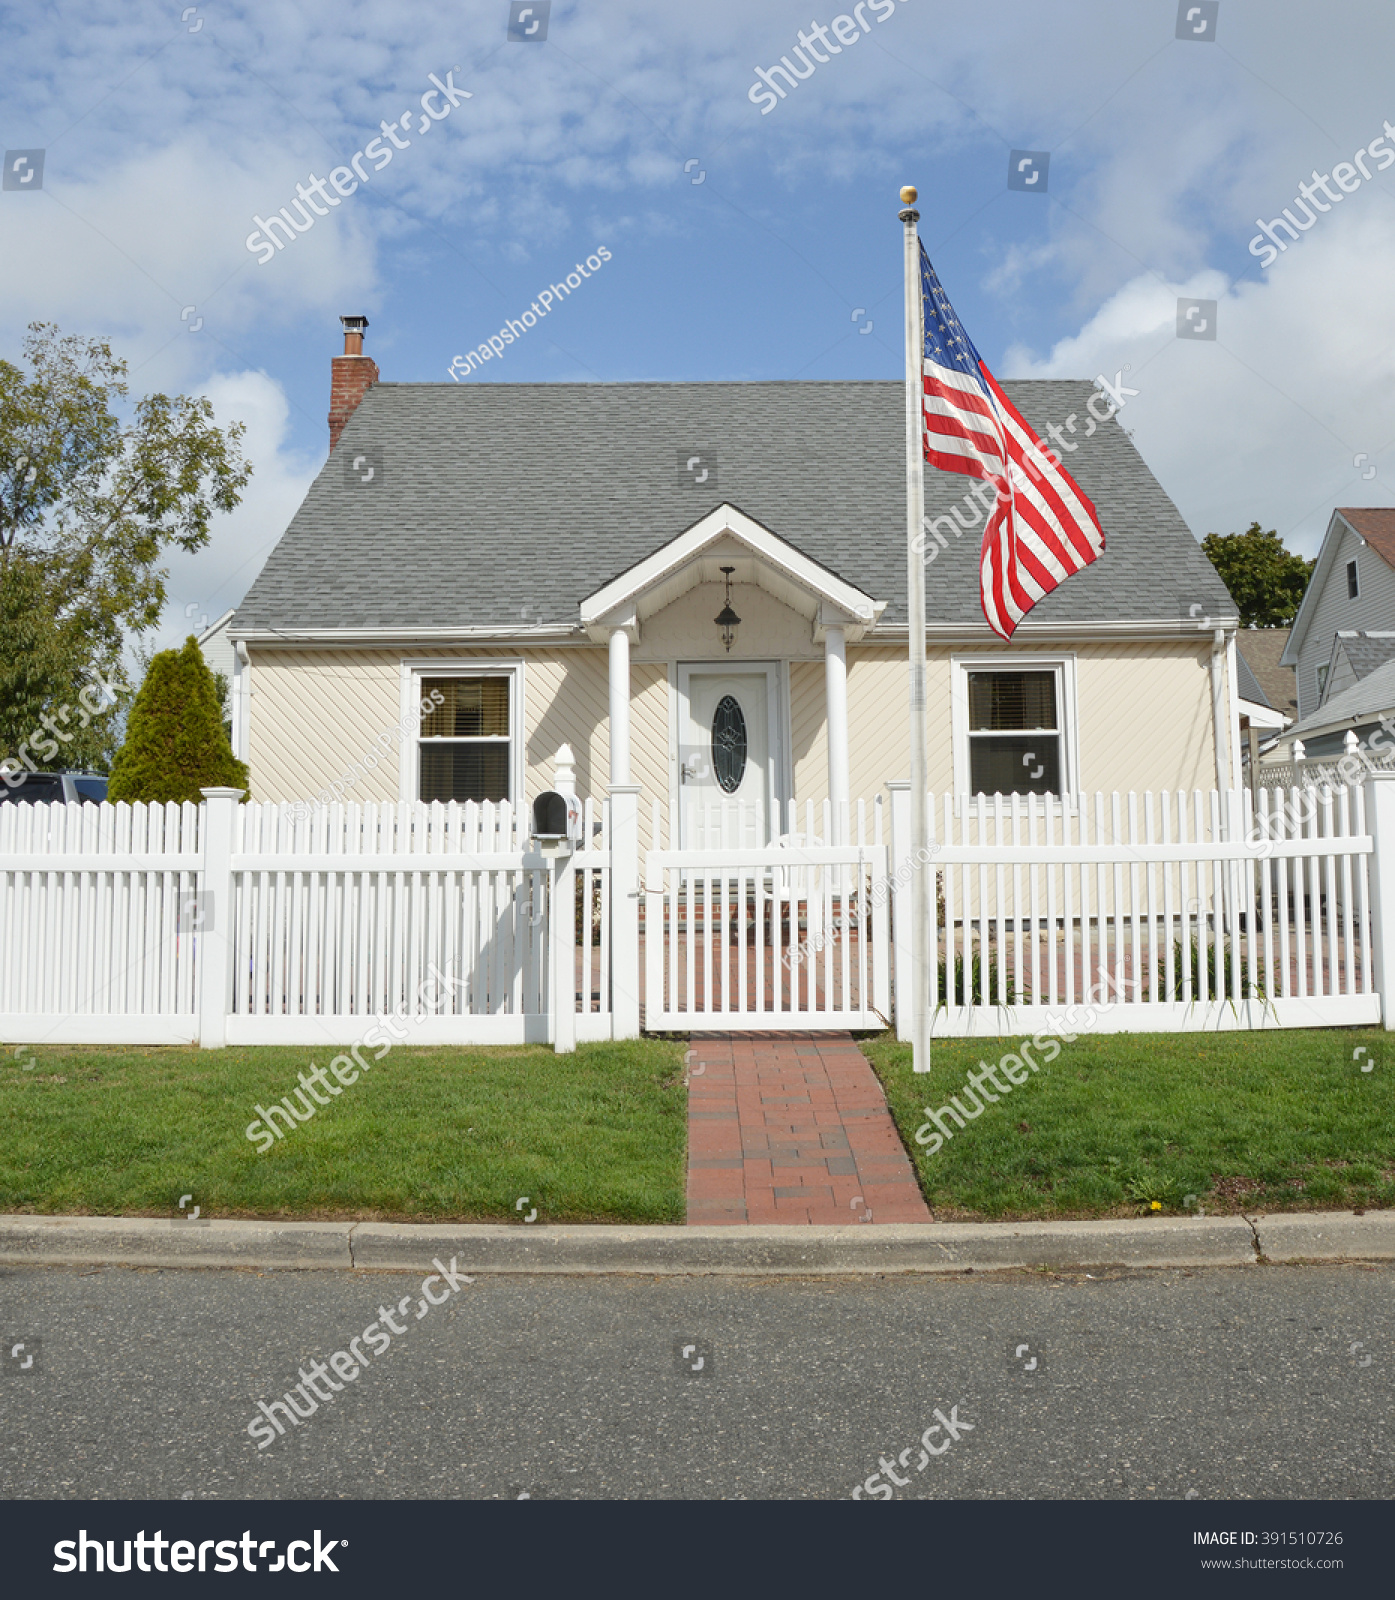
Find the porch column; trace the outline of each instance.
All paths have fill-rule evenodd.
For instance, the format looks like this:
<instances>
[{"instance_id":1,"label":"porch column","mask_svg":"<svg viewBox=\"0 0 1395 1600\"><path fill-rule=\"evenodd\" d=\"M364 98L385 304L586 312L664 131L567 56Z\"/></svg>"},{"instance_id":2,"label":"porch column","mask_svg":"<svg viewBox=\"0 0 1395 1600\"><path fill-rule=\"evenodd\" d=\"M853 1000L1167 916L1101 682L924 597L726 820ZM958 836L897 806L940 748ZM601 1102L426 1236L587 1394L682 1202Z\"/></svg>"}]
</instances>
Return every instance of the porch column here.
<instances>
[{"instance_id":1,"label":"porch column","mask_svg":"<svg viewBox=\"0 0 1395 1600\"><path fill-rule=\"evenodd\" d=\"M849 796L849 774L845 636L843 626L827 625L824 631L826 695L827 771L828 795L831 803L833 844L845 844L846 813Z\"/></svg>"},{"instance_id":2,"label":"porch column","mask_svg":"<svg viewBox=\"0 0 1395 1600\"><path fill-rule=\"evenodd\" d=\"M609 717L610 785L630 785L630 680L629 636L625 626L615 626L609 632Z\"/></svg>"}]
</instances>

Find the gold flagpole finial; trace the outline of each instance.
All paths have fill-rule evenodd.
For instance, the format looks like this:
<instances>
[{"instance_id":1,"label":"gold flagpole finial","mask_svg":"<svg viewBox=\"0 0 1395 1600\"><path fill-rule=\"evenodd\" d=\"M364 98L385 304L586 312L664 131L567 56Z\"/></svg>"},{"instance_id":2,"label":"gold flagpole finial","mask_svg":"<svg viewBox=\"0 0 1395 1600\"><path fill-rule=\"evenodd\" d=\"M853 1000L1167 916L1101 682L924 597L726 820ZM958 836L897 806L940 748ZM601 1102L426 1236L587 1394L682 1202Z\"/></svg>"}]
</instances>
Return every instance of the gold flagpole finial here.
<instances>
[{"instance_id":1,"label":"gold flagpole finial","mask_svg":"<svg viewBox=\"0 0 1395 1600\"><path fill-rule=\"evenodd\" d=\"M900 199L903 205L910 206L916 202L918 195L916 188L913 186L903 186L900 191Z\"/></svg>"}]
</instances>

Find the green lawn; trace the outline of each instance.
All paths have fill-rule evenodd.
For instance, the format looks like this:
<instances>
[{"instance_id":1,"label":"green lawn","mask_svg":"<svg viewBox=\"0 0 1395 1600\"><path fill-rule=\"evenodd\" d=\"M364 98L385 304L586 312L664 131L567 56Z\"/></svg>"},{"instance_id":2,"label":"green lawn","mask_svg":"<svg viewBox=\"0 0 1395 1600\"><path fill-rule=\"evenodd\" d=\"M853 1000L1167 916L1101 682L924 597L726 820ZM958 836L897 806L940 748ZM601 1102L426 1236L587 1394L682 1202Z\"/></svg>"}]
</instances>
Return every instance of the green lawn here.
<instances>
[{"instance_id":1,"label":"green lawn","mask_svg":"<svg viewBox=\"0 0 1395 1600\"><path fill-rule=\"evenodd\" d=\"M1184 1197L1195 1193L1207 1215L1254 1208L1296 1210L1395 1206L1395 1040L1383 1032L1359 1030L1273 1031L1251 1033L1082 1035L1047 1065L1042 1050L1033 1051L1042 1067L959 1130L950 1116L943 1119L953 1136L933 1155L914 1136L926 1123L925 1106L939 1110L953 1094L972 1111L963 1091L966 1073L1019 1048L1020 1039L935 1042L929 1075L912 1075L910 1049L887 1034L861 1043L879 1075L930 1206L940 1220L1125 1216L1151 1211L1182 1212ZM1364 1044L1378 1064L1367 1076L1353 1070L1353 1051Z\"/></svg>"},{"instance_id":2,"label":"green lawn","mask_svg":"<svg viewBox=\"0 0 1395 1600\"><path fill-rule=\"evenodd\" d=\"M322 1218L377 1220L521 1220L514 1202L526 1194L539 1222L683 1222L687 1111L682 1044L647 1040L579 1046L574 1055L555 1055L548 1047L398 1048L263 1154L245 1136L257 1102L268 1107L297 1088L297 1073L328 1065L334 1050L36 1047L30 1071L8 1049L0 1057L0 1212L169 1215L189 1192L205 1217Z\"/></svg>"}]
</instances>

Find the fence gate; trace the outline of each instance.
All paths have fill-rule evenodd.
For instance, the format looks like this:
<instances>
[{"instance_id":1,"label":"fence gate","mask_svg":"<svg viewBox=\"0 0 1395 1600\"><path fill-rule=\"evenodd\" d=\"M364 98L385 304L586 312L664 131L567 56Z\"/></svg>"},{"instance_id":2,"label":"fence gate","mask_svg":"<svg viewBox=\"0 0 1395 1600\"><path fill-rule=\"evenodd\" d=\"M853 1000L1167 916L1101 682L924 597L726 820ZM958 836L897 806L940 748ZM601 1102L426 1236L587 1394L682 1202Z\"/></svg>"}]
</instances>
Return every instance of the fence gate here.
<instances>
[{"instance_id":1,"label":"fence gate","mask_svg":"<svg viewBox=\"0 0 1395 1600\"><path fill-rule=\"evenodd\" d=\"M647 1031L873 1029L885 1027L890 1017L890 938L886 847L881 840L881 807L875 806L875 837L868 841L861 802L841 832L848 843L828 844L830 815L825 801L822 834L816 834L813 804L806 806L806 828L800 833L794 805L789 805L789 830L770 843L758 843L763 831L759 812L732 801L689 818L690 849L652 849L647 853L644 892L645 1027ZM664 837L657 804L651 838Z\"/></svg>"}]
</instances>

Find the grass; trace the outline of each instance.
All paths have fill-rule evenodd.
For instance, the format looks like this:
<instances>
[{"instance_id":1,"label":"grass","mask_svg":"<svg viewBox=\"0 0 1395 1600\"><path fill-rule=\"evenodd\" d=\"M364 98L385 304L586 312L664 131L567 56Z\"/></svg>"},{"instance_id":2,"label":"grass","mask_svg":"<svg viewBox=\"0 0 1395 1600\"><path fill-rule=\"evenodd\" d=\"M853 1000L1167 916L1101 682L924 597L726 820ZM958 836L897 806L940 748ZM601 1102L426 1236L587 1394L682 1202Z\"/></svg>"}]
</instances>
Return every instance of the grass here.
<instances>
[{"instance_id":1,"label":"grass","mask_svg":"<svg viewBox=\"0 0 1395 1600\"><path fill-rule=\"evenodd\" d=\"M1275 1030L1231 1033L1082 1035L1048 1064L1036 1050L1042 1068L959 1131L950 1116L944 1120L955 1136L931 1156L914 1138L929 1105L937 1110L962 1089L967 1072L1019 1048L1020 1038L936 1041L929 1075L913 1075L910 1049L889 1034L861 1042L882 1083L930 1207L941 1220L1111 1217L1196 1209L1183 1201L1194 1194L1207 1215L1248 1210L1362 1209L1395 1206L1395 1042L1384 1032L1361 1030ZM1352 1069L1353 1051L1364 1044L1378 1064L1366 1077Z\"/></svg>"},{"instance_id":2,"label":"grass","mask_svg":"<svg viewBox=\"0 0 1395 1600\"><path fill-rule=\"evenodd\" d=\"M297 1088L297 1073L328 1064L334 1050L36 1047L29 1071L7 1051L0 1060L0 1212L169 1216L183 1194L192 1194L204 1217L315 1218L418 1221L521 1220L514 1202L526 1195L540 1222L683 1222L687 1112L682 1044L647 1040L579 1046L574 1055L555 1055L548 1047L398 1048L263 1155L245 1134L256 1104L269 1105Z\"/></svg>"}]
</instances>

